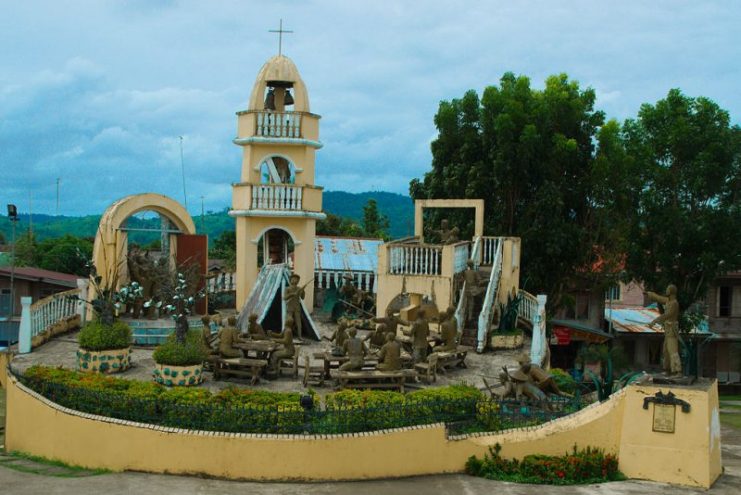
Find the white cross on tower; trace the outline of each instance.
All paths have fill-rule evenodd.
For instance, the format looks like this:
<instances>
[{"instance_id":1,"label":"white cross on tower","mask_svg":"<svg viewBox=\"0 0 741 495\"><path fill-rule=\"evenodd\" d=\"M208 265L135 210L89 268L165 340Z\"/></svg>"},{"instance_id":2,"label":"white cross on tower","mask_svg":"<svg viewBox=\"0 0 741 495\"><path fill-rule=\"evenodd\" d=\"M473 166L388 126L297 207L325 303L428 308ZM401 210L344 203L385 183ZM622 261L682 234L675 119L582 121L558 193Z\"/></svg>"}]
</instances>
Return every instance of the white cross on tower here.
<instances>
[{"instance_id":1,"label":"white cross on tower","mask_svg":"<svg viewBox=\"0 0 741 495\"><path fill-rule=\"evenodd\" d=\"M283 30L282 27L282 19L280 19L279 30L269 30L269 32L274 33L278 33L279 37L279 53L277 54L281 55L282 53L282 35L285 33L293 33L293 31L287 30Z\"/></svg>"}]
</instances>

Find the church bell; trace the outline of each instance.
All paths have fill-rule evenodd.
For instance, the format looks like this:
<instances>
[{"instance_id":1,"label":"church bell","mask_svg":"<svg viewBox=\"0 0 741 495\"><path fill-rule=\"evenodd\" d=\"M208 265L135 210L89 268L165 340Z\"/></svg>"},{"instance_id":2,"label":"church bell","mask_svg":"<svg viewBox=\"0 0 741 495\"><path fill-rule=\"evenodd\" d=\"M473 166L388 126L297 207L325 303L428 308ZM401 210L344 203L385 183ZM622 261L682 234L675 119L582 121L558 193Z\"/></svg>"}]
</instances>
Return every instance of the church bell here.
<instances>
[{"instance_id":1,"label":"church bell","mask_svg":"<svg viewBox=\"0 0 741 495\"><path fill-rule=\"evenodd\" d=\"M294 104L294 100L290 92L290 90L286 90L285 94L284 103L287 107L287 105L292 105Z\"/></svg>"},{"instance_id":2,"label":"church bell","mask_svg":"<svg viewBox=\"0 0 741 495\"><path fill-rule=\"evenodd\" d=\"M274 90L270 89L267 94L265 100L265 109L268 110L274 110L276 109L275 104L275 99Z\"/></svg>"}]
</instances>

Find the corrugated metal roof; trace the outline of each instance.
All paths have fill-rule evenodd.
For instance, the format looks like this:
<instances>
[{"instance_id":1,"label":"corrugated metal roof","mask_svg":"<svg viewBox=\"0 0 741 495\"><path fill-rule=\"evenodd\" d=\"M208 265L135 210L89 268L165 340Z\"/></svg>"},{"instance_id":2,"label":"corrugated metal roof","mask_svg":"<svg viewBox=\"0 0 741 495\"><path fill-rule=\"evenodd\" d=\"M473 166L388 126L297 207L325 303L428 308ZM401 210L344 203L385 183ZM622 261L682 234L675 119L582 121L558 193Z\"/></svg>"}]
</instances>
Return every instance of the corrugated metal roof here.
<instances>
[{"instance_id":1,"label":"corrugated metal roof","mask_svg":"<svg viewBox=\"0 0 741 495\"><path fill-rule=\"evenodd\" d=\"M77 287L76 282L78 278L84 278L73 274L69 274L32 267L15 267L14 272L14 276L20 279L34 280L67 287ZM0 267L0 275L9 277L12 270L11 266Z\"/></svg>"},{"instance_id":2,"label":"corrugated metal roof","mask_svg":"<svg viewBox=\"0 0 741 495\"><path fill-rule=\"evenodd\" d=\"M654 334L664 334L662 325L658 324L653 327L649 327L648 324L661 314L655 304L647 307L638 307L613 309L611 310L607 306L604 311L606 322L612 320L613 327L617 332L631 333ZM709 333L707 326L707 322L703 322L695 329L694 333Z\"/></svg>"},{"instance_id":3,"label":"corrugated metal roof","mask_svg":"<svg viewBox=\"0 0 741 495\"><path fill-rule=\"evenodd\" d=\"M326 271L369 272L376 273L378 264L378 247L383 243L383 239L350 238L334 237L315 237L315 271Z\"/></svg>"}]
</instances>

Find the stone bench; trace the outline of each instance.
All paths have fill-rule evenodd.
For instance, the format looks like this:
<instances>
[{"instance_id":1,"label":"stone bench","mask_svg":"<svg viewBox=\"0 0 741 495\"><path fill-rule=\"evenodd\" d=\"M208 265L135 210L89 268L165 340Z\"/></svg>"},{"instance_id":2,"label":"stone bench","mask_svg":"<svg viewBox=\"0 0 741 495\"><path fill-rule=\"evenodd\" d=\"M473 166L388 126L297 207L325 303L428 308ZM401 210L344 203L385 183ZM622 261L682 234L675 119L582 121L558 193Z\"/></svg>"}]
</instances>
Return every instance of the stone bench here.
<instances>
[{"instance_id":1,"label":"stone bench","mask_svg":"<svg viewBox=\"0 0 741 495\"><path fill-rule=\"evenodd\" d=\"M467 368L465 361L467 354L471 349L471 348L464 346L459 346L457 350L453 351L446 351L434 353L438 356L437 363L437 370L444 374L447 370L455 368Z\"/></svg>"},{"instance_id":2,"label":"stone bench","mask_svg":"<svg viewBox=\"0 0 741 495\"><path fill-rule=\"evenodd\" d=\"M218 380L223 376L233 376L239 378L250 378L251 384L255 385L259 382L260 376L268 364L268 361L263 359L243 358L219 358L215 365L213 373L214 379Z\"/></svg>"},{"instance_id":3,"label":"stone bench","mask_svg":"<svg viewBox=\"0 0 741 495\"><path fill-rule=\"evenodd\" d=\"M404 392L405 382L410 379L415 380L418 375L416 371L408 369L402 369L395 371L367 370L355 371L338 371L336 375L340 389L341 388L372 389L372 388L385 389L397 389L401 392Z\"/></svg>"}]
</instances>

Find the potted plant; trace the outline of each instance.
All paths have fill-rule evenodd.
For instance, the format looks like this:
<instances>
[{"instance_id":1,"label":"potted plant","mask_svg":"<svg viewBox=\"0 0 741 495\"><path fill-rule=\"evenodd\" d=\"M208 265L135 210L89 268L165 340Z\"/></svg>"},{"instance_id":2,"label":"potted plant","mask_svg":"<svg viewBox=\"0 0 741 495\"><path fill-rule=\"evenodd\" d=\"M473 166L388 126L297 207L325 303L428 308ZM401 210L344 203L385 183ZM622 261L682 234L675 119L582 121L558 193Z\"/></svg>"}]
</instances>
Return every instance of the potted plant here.
<instances>
[{"instance_id":1,"label":"potted plant","mask_svg":"<svg viewBox=\"0 0 741 495\"><path fill-rule=\"evenodd\" d=\"M83 372L116 373L123 371L129 368L131 364L130 348L132 340L132 332L128 324L117 319L117 312L123 302L127 300L131 291L135 292L138 287L126 286L119 291L114 290L118 279L115 275L102 284L102 278L93 271L91 278L91 284L96 297L91 301L83 301L90 304L95 314L94 319L83 326L78 336L79 348L77 352L78 369Z\"/></svg>"},{"instance_id":2,"label":"potted plant","mask_svg":"<svg viewBox=\"0 0 741 495\"><path fill-rule=\"evenodd\" d=\"M164 311L171 314L176 324L175 332L168 338L166 342L155 349L153 356L156 365L153 374L155 382L168 386L191 386L200 384L202 380L203 363L209 354L202 341L201 332L189 330L188 318L197 299L203 297L203 293L194 289L193 276L189 277L179 270L175 278L174 284L168 295L169 303L163 306Z\"/></svg>"}]
</instances>

